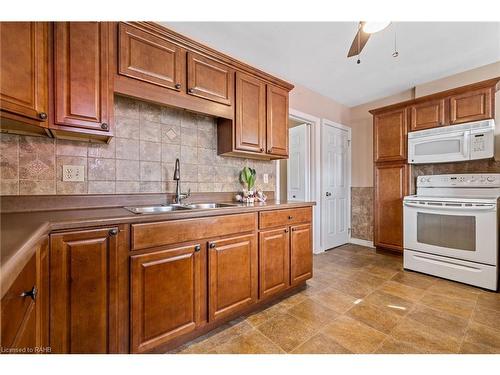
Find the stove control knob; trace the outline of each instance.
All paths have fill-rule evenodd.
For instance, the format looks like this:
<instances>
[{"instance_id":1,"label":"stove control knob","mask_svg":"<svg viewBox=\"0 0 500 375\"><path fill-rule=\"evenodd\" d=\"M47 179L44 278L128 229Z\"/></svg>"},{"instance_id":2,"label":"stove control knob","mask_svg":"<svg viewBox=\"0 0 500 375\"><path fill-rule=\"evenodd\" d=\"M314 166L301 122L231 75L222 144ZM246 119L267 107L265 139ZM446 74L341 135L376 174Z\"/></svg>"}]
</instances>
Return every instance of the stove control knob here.
<instances>
[{"instance_id":1,"label":"stove control knob","mask_svg":"<svg viewBox=\"0 0 500 375\"><path fill-rule=\"evenodd\" d=\"M491 176L488 176L487 179L488 182L494 182L495 181L495 177Z\"/></svg>"}]
</instances>

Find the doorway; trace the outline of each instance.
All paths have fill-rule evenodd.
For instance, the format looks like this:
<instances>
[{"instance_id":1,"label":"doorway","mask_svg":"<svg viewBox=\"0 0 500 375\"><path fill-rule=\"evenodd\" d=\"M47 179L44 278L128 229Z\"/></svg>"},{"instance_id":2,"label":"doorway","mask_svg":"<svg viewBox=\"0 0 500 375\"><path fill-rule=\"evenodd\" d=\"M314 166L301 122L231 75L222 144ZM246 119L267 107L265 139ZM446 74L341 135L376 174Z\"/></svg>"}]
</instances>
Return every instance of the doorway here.
<instances>
[{"instance_id":1,"label":"doorway","mask_svg":"<svg viewBox=\"0 0 500 375\"><path fill-rule=\"evenodd\" d=\"M321 160L320 164L321 174L321 247L326 250L348 243L350 238L350 225L351 199L350 195L351 175L351 128L326 120L322 120L321 131Z\"/></svg>"}]
</instances>

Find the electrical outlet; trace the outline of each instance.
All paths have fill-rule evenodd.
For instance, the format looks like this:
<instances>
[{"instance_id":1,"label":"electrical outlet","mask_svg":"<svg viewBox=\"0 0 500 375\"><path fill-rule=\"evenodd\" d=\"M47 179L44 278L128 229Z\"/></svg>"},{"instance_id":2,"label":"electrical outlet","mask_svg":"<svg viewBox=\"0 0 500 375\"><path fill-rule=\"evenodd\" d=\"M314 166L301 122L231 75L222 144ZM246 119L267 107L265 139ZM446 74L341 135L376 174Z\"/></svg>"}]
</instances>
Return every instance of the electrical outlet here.
<instances>
[{"instance_id":1,"label":"electrical outlet","mask_svg":"<svg viewBox=\"0 0 500 375\"><path fill-rule=\"evenodd\" d=\"M63 176L62 180L64 181L77 182L83 182L84 180L84 166L82 165L63 165Z\"/></svg>"},{"instance_id":2,"label":"electrical outlet","mask_svg":"<svg viewBox=\"0 0 500 375\"><path fill-rule=\"evenodd\" d=\"M266 185L269 181L269 177L267 173L266 173L264 174L263 175L263 181Z\"/></svg>"}]
</instances>

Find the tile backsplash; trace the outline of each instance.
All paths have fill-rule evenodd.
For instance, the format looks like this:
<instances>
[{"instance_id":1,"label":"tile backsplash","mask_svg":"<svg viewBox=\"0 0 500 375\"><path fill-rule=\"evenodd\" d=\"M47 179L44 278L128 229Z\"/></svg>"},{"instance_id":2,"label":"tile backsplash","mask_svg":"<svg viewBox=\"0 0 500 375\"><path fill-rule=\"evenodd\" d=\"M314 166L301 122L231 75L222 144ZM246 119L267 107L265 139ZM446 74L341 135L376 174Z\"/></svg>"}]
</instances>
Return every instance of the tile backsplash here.
<instances>
[{"instance_id":1,"label":"tile backsplash","mask_svg":"<svg viewBox=\"0 0 500 375\"><path fill-rule=\"evenodd\" d=\"M159 106L115 95L115 136L109 144L103 144L37 137L0 134L0 195L94 194L149 193L174 192L175 187L173 179L175 159L181 158L181 187L184 192L190 188L192 192L229 192L241 190L241 186L238 180L240 170L247 165L257 170L257 186L269 192L275 188L275 162L218 156L216 149L216 119L182 110ZM62 182L62 165L83 165L85 170L85 182ZM263 173L269 174L268 184L263 183Z\"/></svg>"}]
</instances>

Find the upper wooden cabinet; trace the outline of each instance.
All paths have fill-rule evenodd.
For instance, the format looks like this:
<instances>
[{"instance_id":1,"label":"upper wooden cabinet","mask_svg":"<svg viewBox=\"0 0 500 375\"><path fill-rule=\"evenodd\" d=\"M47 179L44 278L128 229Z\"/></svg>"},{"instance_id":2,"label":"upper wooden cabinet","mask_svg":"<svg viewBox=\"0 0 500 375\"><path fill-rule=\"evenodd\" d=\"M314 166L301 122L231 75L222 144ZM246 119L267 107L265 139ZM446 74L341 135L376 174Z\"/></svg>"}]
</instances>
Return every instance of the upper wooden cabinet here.
<instances>
[{"instance_id":1,"label":"upper wooden cabinet","mask_svg":"<svg viewBox=\"0 0 500 375\"><path fill-rule=\"evenodd\" d=\"M250 234L209 242L208 272L209 286L209 322L226 317L256 302L258 283L257 275L258 259L256 235Z\"/></svg>"},{"instance_id":2,"label":"upper wooden cabinet","mask_svg":"<svg viewBox=\"0 0 500 375\"><path fill-rule=\"evenodd\" d=\"M139 255L131 256L131 352L138 353L148 351L177 337L192 331L198 326L201 320L201 311L203 302L206 301L206 294L202 293L202 276L206 276L206 272L202 274L202 256L205 257L206 251L206 244L196 244L173 247L169 249Z\"/></svg>"},{"instance_id":3,"label":"upper wooden cabinet","mask_svg":"<svg viewBox=\"0 0 500 375\"><path fill-rule=\"evenodd\" d=\"M91 22L56 22L54 26L53 95L54 110L53 125L51 122L51 131L62 137L77 133L101 136L105 139L112 135L113 121L113 95L112 78L109 71L109 27L107 23Z\"/></svg>"},{"instance_id":4,"label":"upper wooden cabinet","mask_svg":"<svg viewBox=\"0 0 500 375\"><path fill-rule=\"evenodd\" d=\"M222 63L195 53L189 52L187 55L187 90L188 94L210 100L227 105L232 105L234 94L234 70Z\"/></svg>"},{"instance_id":5,"label":"upper wooden cabinet","mask_svg":"<svg viewBox=\"0 0 500 375\"><path fill-rule=\"evenodd\" d=\"M59 233L50 236L50 345L54 353L114 353L128 351L127 342L128 271L127 249L125 239L128 233L124 226Z\"/></svg>"},{"instance_id":6,"label":"upper wooden cabinet","mask_svg":"<svg viewBox=\"0 0 500 375\"><path fill-rule=\"evenodd\" d=\"M416 104L409 107L410 115L410 130L414 131L426 129L444 125L446 124L445 119L445 100L442 99Z\"/></svg>"},{"instance_id":7,"label":"upper wooden cabinet","mask_svg":"<svg viewBox=\"0 0 500 375\"><path fill-rule=\"evenodd\" d=\"M407 132L407 112L406 108L403 108L374 115L374 127L373 131L374 143L374 162L406 160L407 156L406 138Z\"/></svg>"},{"instance_id":8,"label":"upper wooden cabinet","mask_svg":"<svg viewBox=\"0 0 500 375\"><path fill-rule=\"evenodd\" d=\"M375 202L374 213L374 246L387 248L399 251L403 251L403 210L402 201L405 195L408 195L409 190L408 167L407 163L384 163L375 165L374 182L374 186L375 190L374 195Z\"/></svg>"},{"instance_id":9,"label":"upper wooden cabinet","mask_svg":"<svg viewBox=\"0 0 500 375\"><path fill-rule=\"evenodd\" d=\"M150 83L173 90L179 91L185 87L185 53L181 47L164 37L152 34L133 26L123 23L119 23L118 48L118 74L126 76Z\"/></svg>"},{"instance_id":10,"label":"upper wooden cabinet","mask_svg":"<svg viewBox=\"0 0 500 375\"><path fill-rule=\"evenodd\" d=\"M248 151L259 153L265 153L266 139L266 87L265 83L258 79L240 72L236 72L236 111L234 123L235 135L235 147L237 150Z\"/></svg>"},{"instance_id":11,"label":"upper wooden cabinet","mask_svg":"<svg viewBox=\"0 0 500 375\"><path fill-rule=\"evenodd\" d=\"M288 157L288 138L289 140L288 129L289 95L287 90L275 86L269 85L267 87L267 124L266 128L267 138L267 154L285 158Z\"/></svg>"},{"instance_id":12,"label":"upper wooden cabinet","mask_svg":"<svg viewBox=\"0 0 500 375\"><path fill-rule=\"evenodd\" d=\"M0 109L2 110L0 123L3 131L17 131L26 133L45 134L44 128L48 128L48 23L42 22L0 22L0 54L1 58L0 71ZM9 120L19 121L21 124L26 121L27 125L25 129L21 128L15 124L9 122Z\"/></svg>"},{"instance_id":13,"label":"upper wooden cabinet","mask_svg":"<svg viewBox=\"0 0 500 375\"><path fill-rule=\"evenodd\" d=\"M494 91L491 87L477 90L460 94L450 96L450 123L455 124L492 118L493 117L494 99Z\"/></svg>"}]
</instances>

